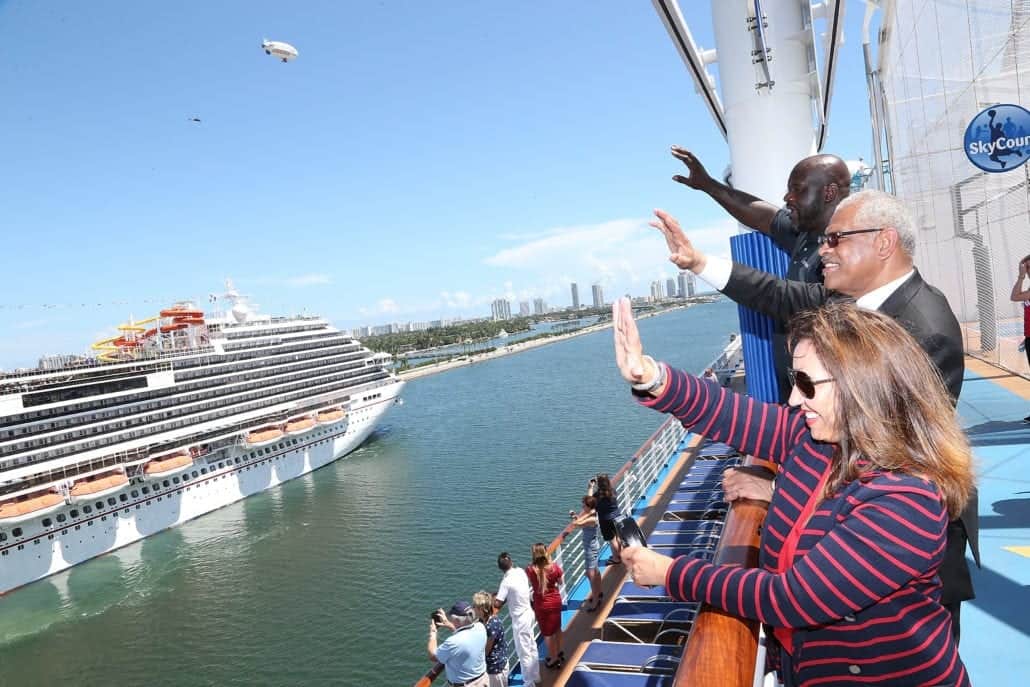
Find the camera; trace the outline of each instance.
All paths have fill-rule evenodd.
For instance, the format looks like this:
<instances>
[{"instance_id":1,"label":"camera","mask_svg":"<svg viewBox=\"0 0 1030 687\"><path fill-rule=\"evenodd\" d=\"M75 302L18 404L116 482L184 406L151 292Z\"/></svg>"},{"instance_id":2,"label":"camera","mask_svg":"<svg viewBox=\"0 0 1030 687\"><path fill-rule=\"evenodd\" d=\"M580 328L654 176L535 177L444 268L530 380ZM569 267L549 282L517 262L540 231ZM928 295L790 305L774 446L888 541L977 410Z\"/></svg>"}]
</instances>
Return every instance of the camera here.
<instances>
[{"instance_id":1,"label":"camera","mask_svg":"<svg viewBox=\"0 0 1030 687\"><path fill-rule=\"evenodd\" d=\"M615 520L616 533L624 547L630 547L637 546L647 548L646 538L634 518L627 516Z\"/></svg>"},{"instance_id":2,"label":"camera","mask_svg":"<svg viewBox=\"0 0 1030 687\"><path fill-rule=\"evenodd\" d=\"M441 625L445 623L445 619L440 609L438 609L431 612L430 618L437 626Z\"/></svg>"}]
</instances>

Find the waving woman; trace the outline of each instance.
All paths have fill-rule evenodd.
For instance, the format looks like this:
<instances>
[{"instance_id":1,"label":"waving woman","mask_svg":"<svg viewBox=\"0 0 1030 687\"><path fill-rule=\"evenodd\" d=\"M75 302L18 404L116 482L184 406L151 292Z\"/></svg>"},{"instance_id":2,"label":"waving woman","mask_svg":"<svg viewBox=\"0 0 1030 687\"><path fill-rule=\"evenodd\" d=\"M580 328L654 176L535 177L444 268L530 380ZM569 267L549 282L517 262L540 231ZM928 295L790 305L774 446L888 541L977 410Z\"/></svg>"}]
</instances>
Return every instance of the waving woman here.
<instances>
[{"instance_id":1,"label":"waving woman","mask_svg":"<svg viewBox=\"0 0 1030 687\"><path fill-rule=\"evenodd\" d=\"M969 680L950 631L950 616L940 603L941 587L937 572L944 554L948 519L961 511L974 485L970 452L939 374L914 339L889 317L842 303L799 314L791 324L792 390L788 405L763 404L645 357L628 302L622 300L614 305L615 352L619 370L641 404L672 415L699 433L781 466L762 533L759 569L715 565L695 558L672 559L638 547L625 548L622 560L639 584L665 584L670 595L683 600L696 600L769 625L780 647L781 676L786 686L873 683L897 685L969 685Z\"/></svg>"}]
</instances>

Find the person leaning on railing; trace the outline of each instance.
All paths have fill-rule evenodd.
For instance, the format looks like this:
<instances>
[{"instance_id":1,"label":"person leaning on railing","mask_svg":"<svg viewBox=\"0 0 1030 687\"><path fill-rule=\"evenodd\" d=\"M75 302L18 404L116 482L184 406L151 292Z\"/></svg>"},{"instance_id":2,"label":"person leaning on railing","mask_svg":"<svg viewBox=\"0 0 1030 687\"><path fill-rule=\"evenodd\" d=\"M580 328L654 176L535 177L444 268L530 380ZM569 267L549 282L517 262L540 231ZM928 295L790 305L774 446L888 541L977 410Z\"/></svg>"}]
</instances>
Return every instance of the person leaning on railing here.
<instances>
[{"instance_id":1,"label":"person leaning on railing","mask_svg":"<svg viewBox=\"0 0 1030 687\"><path fill-rule=\"evenodd\" d=\"M1011 301L1022 303L1024 316L1023 330L1024 336L1022 347L1027 358L1028 364L1030 364L1030 288L1023 290L1023 286L1024 282L1030 273L1030 254L1021 260L1018 267L1018 273L1016 281L1013 286L1011 294ZM1022 420L1030 425L1030 414Z\"/></svg>"},{"instance_id":2,"label":"person leaning on railing","mask_svg":"<svg viewBox=\"0 0 1030 687\"><path fill-rule=\"evenodd\" d=\"M970 685L950 629L950 615L941 603L939 569L944 556L949 518L962 510L973 488L972 455L938 371L913 338L893 318L848 304L832 304L800 314L791 324L792 388L789 405L762 403L674 369L645 356L628 301L621 299L614 306L615 353L619 370L641 404L673 415L688 428L780 467L762 537L758 569L713 564L693 557L670 558L641 547L625 547L622 558L636 584L665 584L669 595L679 600L699 601L741 617L756 619L771 627L786 687L821 684Z\"/></svg>"}]
</instances>

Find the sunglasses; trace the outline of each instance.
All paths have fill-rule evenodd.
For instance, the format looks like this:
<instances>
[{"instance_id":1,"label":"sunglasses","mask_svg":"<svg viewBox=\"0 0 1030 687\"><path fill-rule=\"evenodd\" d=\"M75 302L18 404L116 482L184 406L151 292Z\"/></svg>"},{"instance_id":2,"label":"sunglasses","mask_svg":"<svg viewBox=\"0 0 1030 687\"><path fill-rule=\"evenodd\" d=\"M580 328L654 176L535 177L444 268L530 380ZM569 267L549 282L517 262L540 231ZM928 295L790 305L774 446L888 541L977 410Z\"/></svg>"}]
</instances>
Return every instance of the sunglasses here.
<instances>
[{"instance_id":1,"label":"sunglasses","mask_svg":"<svg viewBox=\"0 0 1030 687\"><path fill-rule=\"evenodd\" d=\"M819 236L819 243L828 245L831 249L838 246L841 238L852 235L858 234L878 232L885 228L869 228L867 229L860 229L832 232Z\"/></svg>"},{"instance_id":2,"label":"sunglasses","mask_svg":"<svg viewBox=\"0 0 1030 687\"><path fill-rule=\"evenodd\" d=\"M798 389L805 398L810 400L814 398L816 385L822 384L833 381L833 378L828 378L817 380L812 380L808 373L799 370L788 369L788 373L791 384Z\"/></svg>"}]
</instances>

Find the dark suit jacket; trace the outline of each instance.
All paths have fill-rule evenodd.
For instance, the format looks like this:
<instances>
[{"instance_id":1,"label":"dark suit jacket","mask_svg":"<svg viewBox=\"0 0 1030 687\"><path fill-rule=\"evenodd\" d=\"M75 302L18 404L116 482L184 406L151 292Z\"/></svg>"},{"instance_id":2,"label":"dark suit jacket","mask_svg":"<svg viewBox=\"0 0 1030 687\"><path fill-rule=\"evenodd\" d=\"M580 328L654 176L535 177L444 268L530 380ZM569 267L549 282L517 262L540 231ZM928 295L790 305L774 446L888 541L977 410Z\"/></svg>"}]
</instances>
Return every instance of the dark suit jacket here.
<instances>
[{"instance_id":1,"label":"dark suit jacket","mask_svg":"<svg viewBox=\"0 0 1030 687\"><path fill-rule=\"evenodd\" d=\"M927 353L940 372L953 402L957 403L964 377L964 356L961 332L958 322L945 297L940 291L925 282L917 271L880 305L879 311L896 319L916 340ZM853 299L843 294L829 290L824 285L784 280L742 264L734 263L730 278L723 292L737 303L785 323L798 311L818 307L824 303ZM960 518L949 524L948 548L940 570L943 587L943 603L948 604L974 597L965 551L967 540L978 567L980 563L978 544L978 498L975 490Z\"/></svg>"}]
</instances>

